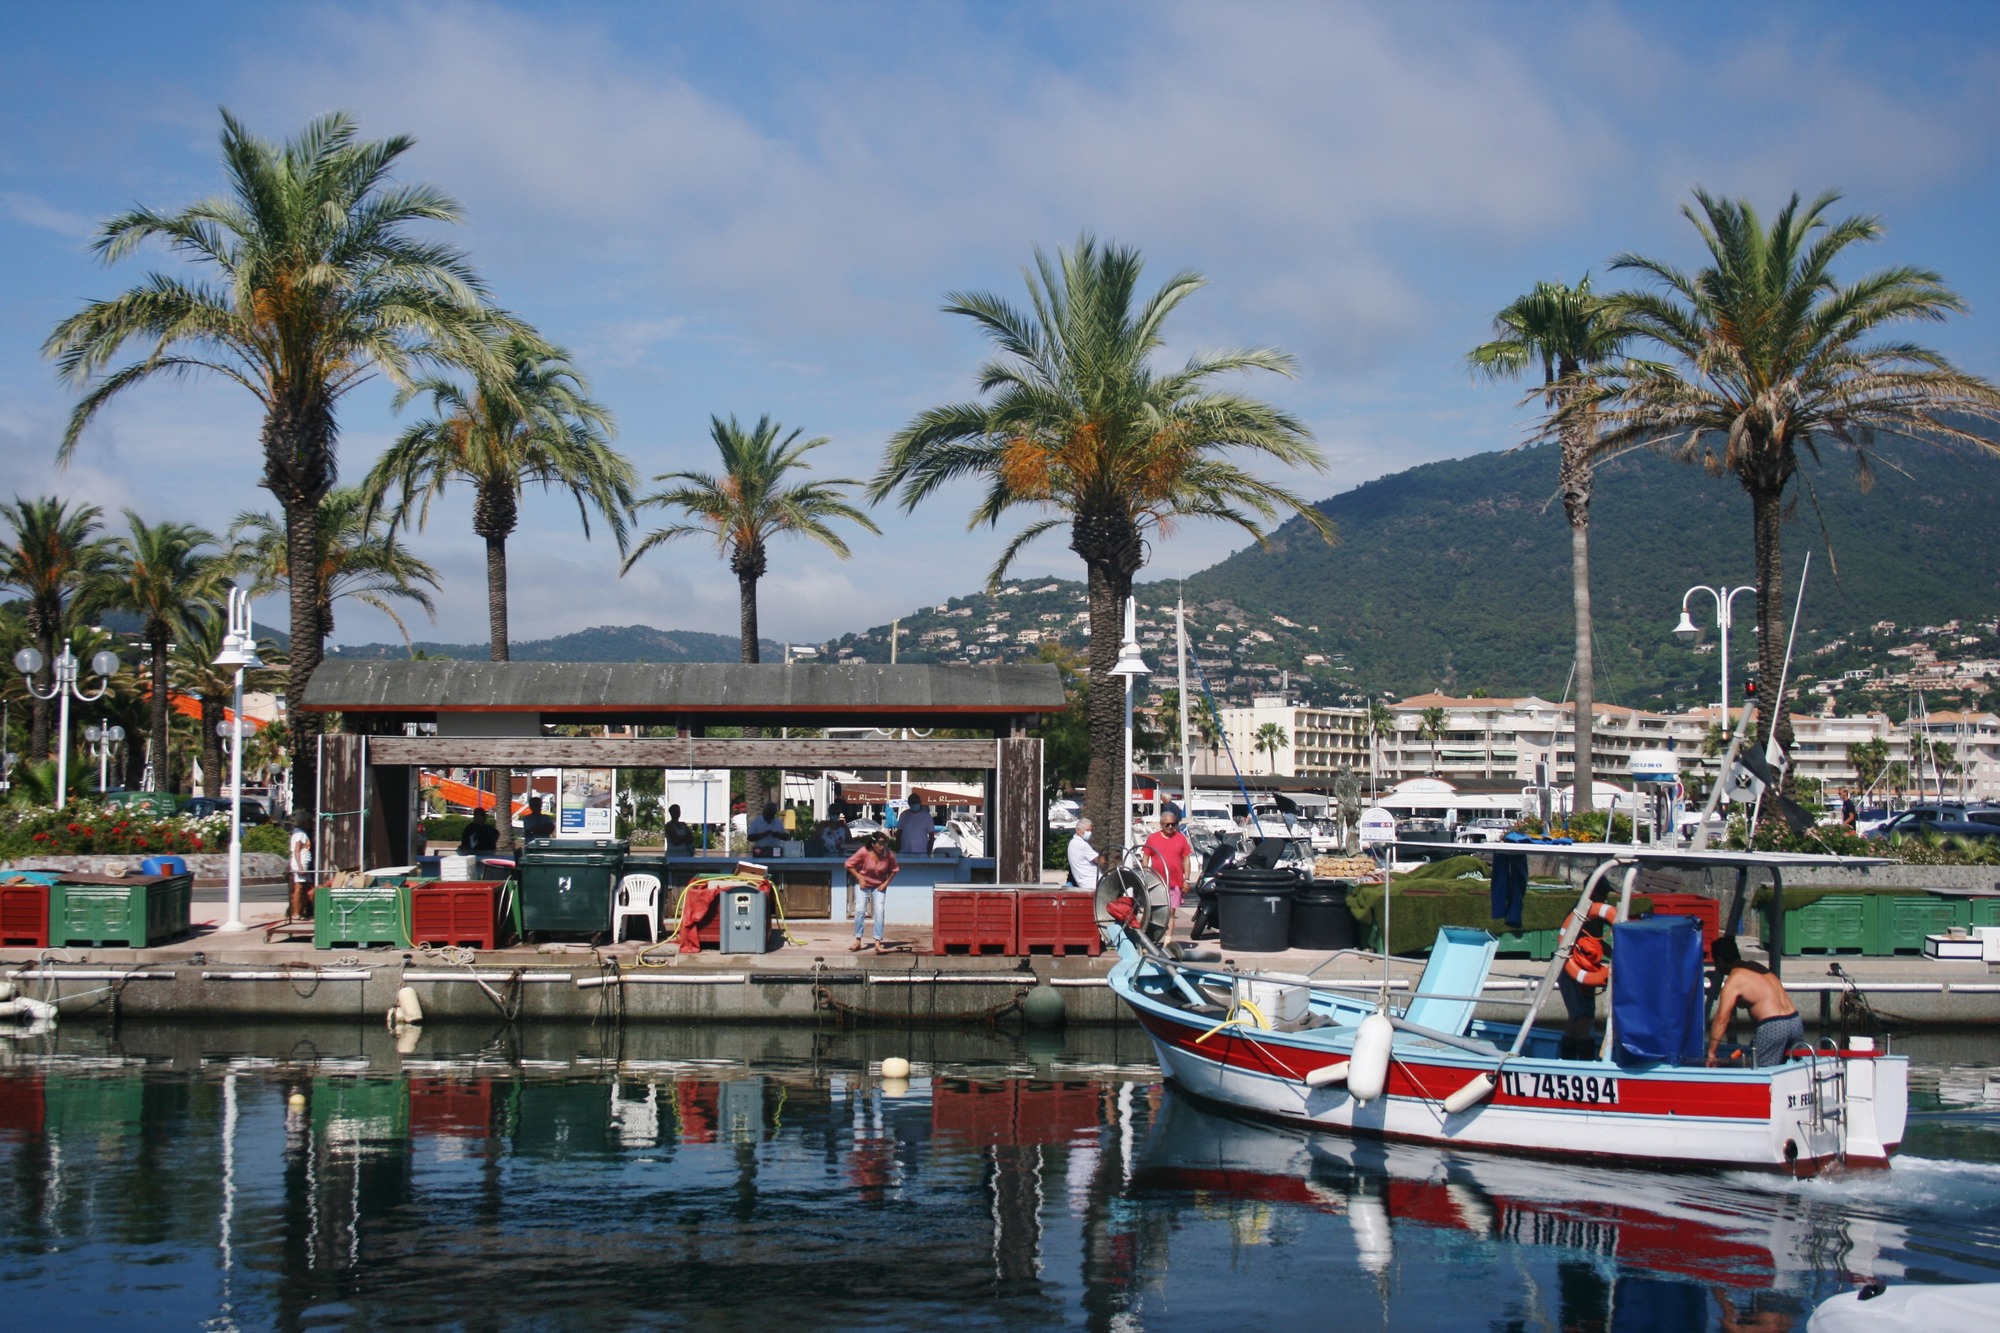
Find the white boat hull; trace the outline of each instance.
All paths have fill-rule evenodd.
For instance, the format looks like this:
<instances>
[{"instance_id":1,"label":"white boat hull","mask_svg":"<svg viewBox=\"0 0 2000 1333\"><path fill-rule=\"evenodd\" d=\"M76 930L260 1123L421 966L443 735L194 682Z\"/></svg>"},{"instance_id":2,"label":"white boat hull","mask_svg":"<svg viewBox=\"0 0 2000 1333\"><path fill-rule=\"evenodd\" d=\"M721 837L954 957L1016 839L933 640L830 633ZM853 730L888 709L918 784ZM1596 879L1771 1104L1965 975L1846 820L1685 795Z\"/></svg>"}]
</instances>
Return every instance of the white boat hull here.
<instances>
[{"instance_id":1,"label":"white boat hull","mask_svg":"<svg viewBox=\"0 0 2000 1333\"><path fill-rule=\"evenodd\" d=\"M1363 1103L1338 1082L1311 1087L1307 1074L1347 1061L1354 1028L1321 1028L1289 1033L1233 1024L1218 1028L1214 1016L1194 1013L1135 990L1130 976L1142 964L1127 958L1113 975L1112 985L1140 1019L1168 1081L1183 1091L1218 1104L1318 1130L1513 1153L1689 1167L1813 1173L1831 1164L1886 1166L1902 1135L1904 1062L1899 1057L1853 1060L1830 1056L1769 1069L1629 1068L1606 1062L1482 1055L1399 1034L1382 1096ZM1445 1101L1483 1073L1496 1081L1492 1094L1461 1111L1446 1110Z\"/></svg>"}]
</instances>

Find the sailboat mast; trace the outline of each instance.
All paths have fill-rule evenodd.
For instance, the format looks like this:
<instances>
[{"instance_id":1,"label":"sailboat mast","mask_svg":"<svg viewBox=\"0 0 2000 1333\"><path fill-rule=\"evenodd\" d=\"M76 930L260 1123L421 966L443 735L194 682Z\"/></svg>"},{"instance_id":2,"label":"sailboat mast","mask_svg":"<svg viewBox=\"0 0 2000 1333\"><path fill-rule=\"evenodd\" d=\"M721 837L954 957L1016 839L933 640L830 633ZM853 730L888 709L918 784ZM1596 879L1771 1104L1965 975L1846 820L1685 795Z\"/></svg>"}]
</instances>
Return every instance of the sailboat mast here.
<instances>
[{"instance_id":1,"label":"sailboat mast","mask_svg":"<svg viewBox=\"0 0 2000 1333\"><path fill-rule=\"evenodd\" d=\"M1189 730L1189 706L1187 676L1187 648L1183 601L1177 597L1176 612L1176 631L1180 744L1180 761L1182 780L1182 808L1184 821L1192 809L1192 787L1191 748Z\"/></svg>"}]
</instances>

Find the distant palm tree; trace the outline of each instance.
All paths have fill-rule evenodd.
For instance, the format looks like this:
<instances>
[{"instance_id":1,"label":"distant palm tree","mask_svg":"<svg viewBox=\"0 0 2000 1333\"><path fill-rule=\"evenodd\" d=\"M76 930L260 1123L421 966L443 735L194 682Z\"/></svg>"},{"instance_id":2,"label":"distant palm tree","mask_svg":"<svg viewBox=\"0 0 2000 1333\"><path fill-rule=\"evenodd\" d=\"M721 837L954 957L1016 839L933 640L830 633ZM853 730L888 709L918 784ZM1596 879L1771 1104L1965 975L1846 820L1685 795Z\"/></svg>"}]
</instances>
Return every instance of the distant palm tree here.
<instances>
[{"instance_id":1,"label":"distant palm tree","mask_svg":"<svg viewBox=\"0 0 2000 1333\"><path fill-rule=\"evenodd\" d=\"M1119 811L1123 684L1113 676L1132 579L1145 563L1148 540L1187 518L1213 518L1236 524L1263 541L1261 524L1289 509L1320 537L1333 540L1331 521L1298 496L1221 457L1236 448L1288 468L1325 469L1304 423L1264 402L1213 387L1219 377L1244 370L1290 374L1292 358L1271 348L1197 354L1177 370L1155 370L1164 322L1205 280L1191 270L1178 273L1150 297L1140 297L1140 253L1085 237L1052 258L1038 249L1027 281L1030 310L1022 311L992 293L951 293L944 310L970 318L1002 354L979 369L978 384L988 401L946 404L924 411L893 437L869 493L876 503L895 495L906 511L955 481L972 480L986 487L971 523L997 526L1010 510L1026 505L1045 513L1008 542L988 579L993 587L1028 541L1063 526L1087 571L1090 613L1090 754L1086 810L1105 840L1102 855L1114 860L1126 841L1128 821Z\"/></svg>"},{"instance_id":2,"label":"distant palm tree","mask_svg":"<svg viewBox=\"0 0 2000 1333\"><path fill-rule=\"evenodd\" d=\"M1850 743L1847 748L1848 763L1855 769L1857 782L1863 793L1873 788L1889 764L1890 749L1887 740L1879 737L1864 741Z\"/></svg>"},{"instance_id":3,"label":"distant palm tree","mask_svg":"<svg viewBox=\"0 0 2000 1333\"><path fill-rule=\"evenodd\" d=\"M1447 717L1445 708L1432 706L1424 708L1420 715L1420 722L1417 732L1419 739L1430 739L1432 747L1431 775L1436 775L1439 770L1439 756L1438 743L1443 736Z\"/></svg>"},{"instance_id":4,"label":"distant palm tree","mask_svg":"<svg viewBox=\"0 0 2000 1333\"><path fill-rule=\"evenodd\" d=\"M102 511L93 505L72 505L57 497L17 498L0 508L0 519L9 529L0 551L0 585L18 591L24 602L24 627L29 640L42 654L43 666L35 680L42 694L52 690L54 664L66 632L76 627L103 602L103 577L112 559L112 547L99 535ZM32 702L28 757L35 761L52 757L50 702L37 696Z\"/></svg>"},{"instance_id":5,"label":"distant palm tree","mask_svg":"<svg viewBox=\"0 0 2000 1333\"><path fill-rule=\"evenodd\" d=\"M517 527L522 490L528 483L568 491L576 501L587 538L593 508L608 522L622 552L634 480L632 465L609 446L610 414L588 397L588 387L562 351L518 333L506 337L498 357L510 373L500 384L475 382L470 391L448 379L433 377L414 382L397 396L398 407L423 394L430 398L434 415L409 427L376 464L361 488L371 504L397 493L395 522L424 527L431 502L458 479L474 490L473 528L485 540L491 657L496 661L509 661L507 541Z\"/></svg>"},{"instance_id":6,"label":"distant palm tree","mask_svg":"<svg viewBox=\"0 0 2000 1333\"><path fill-rule=\"evenodd\" d=\"M1515 378L1539 362L1544 377L1541 394L1549 412L1533 437L1555 436L1559 442L1558 487L1571 529L1576 716L1574 809L1585 813L1593 808L1594 667L1588 549L1588 533L1596 423L1586 403L1581 410L1566 413L1563 409L1580 394L1597 368L1615 356L1629 335L1604 298L1593 292L1587 275L1575 287L1544 281L1500 311L1494 319L1494 338L1470 351L1467 361L1488 376Z\"/></svg>"},{"instance_id":7,"label":"distant palm tree","mask_svg":"<svg viewBox=\"0 0 2000 1333\"><path fill-rule=\"evenodd\" d=\"M1616 317L1666 354L1666 361L1626 358L1600 376L1600 388L1575 400L1571 408L1601 413L1601 450L1648 443L1737 479L1751 499L1757 578L1758 666L1764 682L1780 680L1786 636L1781 531L1788 491L1806 459L1818 462L1823 448L1850 452L1866 487L1876 436L2000 452L2000 447L1970 427L2000 418L2000 395L1986 379L1956 369L1941 354L1901 339L1874 340L1894 324L1940 320L1966 307L1934 271L1899 265L1841 284L1831 267L1851 245L1881 237L1881 223L1864 215L1831 222L1824 215L1840 196L1829 191L1804 208L1795 194L1766 227L1751 204L1695 191L1696 207L1682 208L1708 250L1707 265L1691 273L1637 254L1620 255L1613 266L1647 275L1663 290L1615 297ZM1791 726L1784 699L1773 696L1756 719L1760 747L1774 732L1789 746Z\"/></svg>"},{"instance_id":8,"label":"distant palm tree","mask_svg":"<svg viewBox=\"0 0 2000 1333\"><path fill-rule=\"evenodd\" d=\"M1376 757L1380 743L1393 739L1397 731L1397 719L1395 713L1379 700L1369 700L1363 720L1364 738L1368 746L1371 782L1378 786Z\"/></svg>"},{"instance_id":9,"label":"distant palm tree","mask_svg":"<svg viewBox=\"0 0 2000 1333\"><path fill-rule=\"evenodd\" d=\"M106 599L110 605L140 616L142 640L150 650L150 746L154 792L174 793L169 732L172 684L169 662L171 644L189 635L203 605L215 601L230 570L213 534L193 525L171 522L147 524L135 510L125 510L130 534L113 541L114 559L106 575Z\"/></svg>"},{"instance_id":10,"label":"distant palm tree","mask_svg":"<svg viewBox=\"0 0 2000 1333\"><path fill-rule=\"evenodd\" d=\"M89 388L70 418L58 455L65 462L100 409L120 392L159 374L214 373L251 391L263 406L264 485L278 499L292 552L289 697L299 700L322 657L326 627L315 616L329 601L317 585L318 515L336 477L337 405L345 393L378 372L403 385L419 367L461 366L498 376L490 335L505 319L486 307L484 289L461 252L430 237L409 235L411 224L456 223L460 206L429 186L393 183L390 172L414 141L404 137L366 143L346 115L323 116L284 145L257 139L225 110L220 143L229 191L171 214L140 207L106 222L94 247L110 263L157 239L216 281L202 284L159 273L117 297L92 302L57 326L43 347L69 381ZM320 715L294 707L290 715L295 805L310 810L316 801L312 746ZM105 374L124 346L137 340L145 349L138 359Z\"/></svg>"},{"instance_id":11,"label":"distant palm tree","mask_svg":"<svg viewBox=\"0 0 2000 1333\"><path fill-rule=\"evenodd\" d=\"M1290 743L1285 729L1277 723L1267 721L1259 726L1253 736L1253 751L1268 755L1267 771L1275 773L1275 757L1278 751L1288 747Z\"/></svg>"},{"instance_id":12,"label":"distant palm tree","mask_svg":"<svg viewBox=\"0 0 2000 1333\"><path fill-rule=\"evenodd\" d=\"M370 510L359 488L335 488L322 498L312 528L316 540L310 582L317 590L315 620L329 634L334 626L334 602L348 598L387 614L408 644L409 630L391 602L412 601L434 620L436 611L429 591L439 588L438 572L401 543L385 515ZM297 586L292 577L293 530L270 514L247 512L238 515L229 532L234 560L254 577L253 591L260 595Z\"/></svg>"},{"instance_id":13,"label":"distant palm tree","mask_svg":"<svg viewBox=\"0 0 2000 1333\"><path fill-rule=\"evenodd\" d=\"M620 572L627 571L648 551L682 537L695 536L713 540L739 581L740 660L754 664L761 659L757 585L768 570L768 542L782 535L805 536L846 560L851 550L832 525L837 520L849 521L874 534L880 529L847 498L848 488L863 484L852 477L788 482L789 474L811 470L805 455L831 442L822 436L800 442L798 429L781 436L783 427L766 415L747 431L732 414L727 422L711 416L711 437L722 459L720 474L680 470L655 477L667 487L641 499L636 508L662 508L680 519L649 532L629 554ZM745 786L746 809L763 804L762 781ZM745 728L744 737L762 736L761 728Z\"/></svg>"}]
</instances>

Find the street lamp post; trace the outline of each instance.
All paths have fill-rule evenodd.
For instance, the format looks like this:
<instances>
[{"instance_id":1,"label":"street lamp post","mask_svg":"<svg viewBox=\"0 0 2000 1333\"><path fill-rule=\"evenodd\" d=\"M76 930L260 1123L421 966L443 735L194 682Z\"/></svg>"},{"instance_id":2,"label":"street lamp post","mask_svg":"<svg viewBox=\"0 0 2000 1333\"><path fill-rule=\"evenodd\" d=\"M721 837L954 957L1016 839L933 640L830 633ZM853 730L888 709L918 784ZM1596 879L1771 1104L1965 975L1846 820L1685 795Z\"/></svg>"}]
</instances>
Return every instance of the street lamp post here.
<instances>
[{"instance_id":1,"label":"street lamp post","mask_svg":"<svg viewBox=\"0 0 2000 1333\"><path fill-rule=\"evenodd\" d=\"M126 734L122 726L106 722L85 729L85 739L97 749L98 757L100 797L108 791L108 758L112 747L124 741Z\"/></svg>"},{"instance_id":2,"label":"street lamp post","mask_svg":"<svg viewBox=\"0 0 2000 1333\"><path fill-rule=\"evenodd\" d=\"M15 656L13 662L30 694L45 701L59 699L56 806L66 809L69 707L72 696L80 702L91 703L103 698L120 665L116 654L104 649L94 654L90 663L92 672L103 679L94 694L86 692L77 684L82 664L72 651L70 641L66 639L62 651L53 664L54 684L47 693L39 689L32 678L43 668L45 660L41 652L33 647L22 648Z\"/></svg>"},{"instance_id":3,"label":"street lamp post","mask_svg":"<svg viewBox=\"0 0 2000 1333\"><path fill-rule=\"evenodd\" d=\"M1136 640L1136 600L1128 596L1125 611L1125 632L1118 659L1110 673L1124 678L1124 716L1121 831L1120 847L1128 846L1131 839L1133 797L1134 729L1134 703L1136 680L1151 674Z\"/></svg>"},{"instance_id":4,"label":"street lamp post","mask_svg":"<svg viewBox=\"0 0 2000 1333\"><path fill-rule=\"evenodd\" d=\"M1690 617L1688 602L1697 593L1707 593L1714 599L1716 606L1716 621L1719 632L1720 683L1721 687L1719 725L1725 737L1730 729L1728 713L1729 679L1729 634L1733 619L1732 605L1735 595L1756 592L1754 585L1733 587L1697 585L1684 593L1680 619L1673 632L1683 643L1692 643L1699 630Z\"/></svg>"},{"instance_id":5,"label":"street lamp post","mask_svg":"<svg viewBox=\"0 0 2000 1333\"><path fill-rule=\"evenodd\" d=\"M233 717L231 725L231 835L227 887L227 918L218 930L237 933L247 928L241 919L243 698L245 670L264 667L257 653L252 628L249 592L234 586L229 591L227 631L214 665L233 668Z\"/></svg>"}]
</instances>

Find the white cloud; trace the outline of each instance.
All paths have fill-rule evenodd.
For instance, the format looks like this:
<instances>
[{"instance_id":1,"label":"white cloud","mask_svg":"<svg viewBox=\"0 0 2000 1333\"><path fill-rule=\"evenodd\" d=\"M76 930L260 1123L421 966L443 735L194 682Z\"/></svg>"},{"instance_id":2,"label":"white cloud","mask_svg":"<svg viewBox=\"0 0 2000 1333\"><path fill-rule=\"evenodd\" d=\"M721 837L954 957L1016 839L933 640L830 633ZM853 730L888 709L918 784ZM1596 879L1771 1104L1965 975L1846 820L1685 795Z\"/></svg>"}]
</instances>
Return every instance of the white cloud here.
<instances>
[{"instance_id":1,"label":"white cloud","mask_svg":"<svg viewBox=\"0 0 2000 1333\"><path fill-rule=\"evenodd\" d=\"M51 232L72 239L92 238L97 232L97 223L88 217L55 206L33 194L17 191L0 191L0 210L17 223Z\"/></svg>"}]
</instances>

